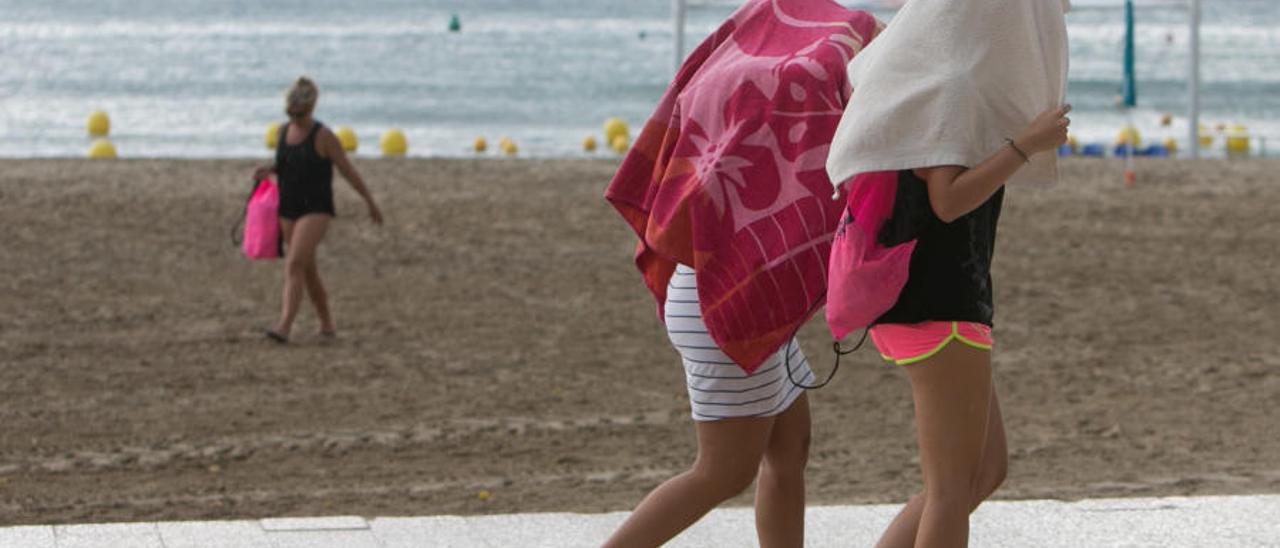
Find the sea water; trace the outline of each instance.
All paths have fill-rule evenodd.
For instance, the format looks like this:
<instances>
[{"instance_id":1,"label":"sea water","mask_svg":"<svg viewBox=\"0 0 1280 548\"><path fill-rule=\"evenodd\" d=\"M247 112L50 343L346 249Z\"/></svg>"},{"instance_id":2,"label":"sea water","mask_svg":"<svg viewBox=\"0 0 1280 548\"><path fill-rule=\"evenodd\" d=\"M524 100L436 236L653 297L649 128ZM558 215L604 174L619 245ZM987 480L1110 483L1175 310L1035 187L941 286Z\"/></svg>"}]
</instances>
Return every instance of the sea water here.
<instances>
[{"instance_id":1,"label":"sea water","mask_svg":"<svg viewBox=\"0 0 1280 548\"><path fill-rule=\"evenodd\" d=\"M89 143L84 120L98 108L111 114L111 140L125 157L266 157L263 141L267 123L283 119L283 90L300 74L312 76L322 88L317 117L332 126L351 125L361 140L360 155L376 155L378 135L394 126L406 132L411 156L472 156L472 140L483 135L492 145L505 136L517 142L524 157L580 157L585 136L600 135L604 119L620 115L638 131L674 72L670 0L278 0L0 0L0 157L82 156ZM1208 125L1244 123L1255 133L1280 138L1280 2L1271 0L1204 0L1203 51L1203 118ZM1127 117L1114 105L1122 80L1123 12L1120 0L1077 0L1069 19L1071 38L1070 99L1079 140L1111 143ZM1188 13L1184 2L1138 1L1137 17L1139 108L1131 114L1148 141L1187 135ZM687 41L689 50L716 27L739 3L691 0ZM894 8L879 2L845 2L891 20ZM456 13L462 31L449 32L449 21ZM1176 115L1172 126L1160 125L1164 112Z\"/></svg>"}]
</instances>

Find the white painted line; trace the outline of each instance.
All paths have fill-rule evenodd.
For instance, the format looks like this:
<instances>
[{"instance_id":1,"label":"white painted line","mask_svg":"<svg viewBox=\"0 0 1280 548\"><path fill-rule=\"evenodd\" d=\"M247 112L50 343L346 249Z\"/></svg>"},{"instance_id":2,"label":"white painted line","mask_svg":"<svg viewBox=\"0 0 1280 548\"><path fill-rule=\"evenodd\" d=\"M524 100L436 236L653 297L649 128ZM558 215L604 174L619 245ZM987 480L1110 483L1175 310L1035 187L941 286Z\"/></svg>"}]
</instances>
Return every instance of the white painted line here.
<instances>
[{"instance_id":1,"label":"white painted line","mask_svg":"<svg viewBox=\"0 0 1280 548\"><path fill-rule=\"evenodd\" d=\"M806 546L810 548L872 546L900 509L901 505L867 505L869 506L810 507L806 514ZM984 546L979 544L970 544L974 546Z\"/></svg>"},{"instance_id":2,"label":"white painted line","mask_svg":"<svg viewBox=\"0 0 1280 548\"><path fill-rule=\"evenodd\" d=\"M257 521L236 521L232 522L181 522L161 523L157 525L164 548L274 548L267 533Z\"/></svg>"},{"instance_id":3,"label":"white painted line","mask_svg":"<svg viewBox=\"0 0 1280 548\"><path fill-rule=\"evenodd\" d=\"M364 518L353 516L337 516L335 517L301 518L271 518L260 520L262 529L269 532L284 531L332 531L355 530L369 530L369 524Z\"/></svg>"},{"instance_id":4,"label":"white painted line","mask_svg":"<svg viewBox=\"0 0 1280 548\"><path fill-rule=\"evenodd\" d=\"M53 528L49 526L19 526L21 527L0 528L0 548L56 548Z\"/></svg>"},{"instance_id":5,"label":"white painted line","mask_svg":"<svg viewBox=\"0 0 1280 548\"><path fill-rule=\"evenodd\" d=\"M384 548L369 531L329 530L327 531L298 531L276 532L268 533L274 548Z\"/></svg>"},{"instance_id":6,"label":"white painted line","mask_svg":"<svg viewBox=\"0 0 1280 548\"><path fill-rule=\"evenodd\" d=\"M140 548L165 548L160 538L156 523L126 523L124 524L93 524L58 526L54 527L57 548L110 548L117 547Z\"/></svg>"},{"instance_id":7,"label":"white painted line","mask_svg":"<svg viewBox=\"0 0 1280 548\"><path fill-rule=\"evenodd\" d=\"M420 518L377 518L371 521L372 532L385 548L443 548L474 547L481 548L493 546L482 539L484 532L474 525L472 519L454 516L441 516Z\"/></svg>"},{"instance_id":8,"label":"white painted line","mask_svg":"<svg viewBox=\"0 0 1280 548\"><path fill-rule=\"evenodd\" d=\"M592 548L599 546L625 519L628 514L624 512L588 515L564 513L499 515L470 518L470 525L477 531L483 533L487 545L495 548L517 546L528 548L569 548L573 547Z\"/></svg>"},{"instance_id":9,"label":"white painted line","mask_svg":"<svg viewBox=\"0 0 1280 548\"><path fill-rule=\"evenodd\" d=\"M628 515L622 512L603 514L523 514L466 517L378 518L368 521L358 517L284 518L255 521L151 523L0 528L0 548L418 548L595 547L604 541ZM1000 501L985 503L972 517L971 545L998 548L1074 548L1082 546L1127 547L1203 547L1280 548L1280 495L1260 496L1087 500L1078 502L1044 501ZM807 548L871 546L899 509L898 505L810 507L807 512ZM672 548L757 546L754 516L751 508L716 509L669 544Z\"/></svg>"}]
</instances>

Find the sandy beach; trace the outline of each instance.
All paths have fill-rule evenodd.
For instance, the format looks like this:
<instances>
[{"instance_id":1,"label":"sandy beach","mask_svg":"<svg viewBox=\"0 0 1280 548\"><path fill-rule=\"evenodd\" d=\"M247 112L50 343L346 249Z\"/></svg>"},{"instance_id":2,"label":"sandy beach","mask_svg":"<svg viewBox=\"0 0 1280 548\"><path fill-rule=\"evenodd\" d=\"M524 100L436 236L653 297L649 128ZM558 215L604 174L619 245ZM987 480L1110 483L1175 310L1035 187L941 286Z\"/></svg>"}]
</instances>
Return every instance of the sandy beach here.
<instances>
[{"instance_id":1,"label":"sandy beach","mask_svg":"<svg viewBox=\"0 0 1280 548\"><path fill-rule=\"evenodd\" d=\"M654 485L693 462L694 441L680 366L630 259L635 238L600 195L617 161L360 160L356 163L383 204L387 225L371 226L354 192L337 182L338 215L319 257L341 333L333 343L319 339L314 314L304 307L292 345L274 346L258 333L278 311L281 265L245 260L227 236L243 205L253 160L0 160L0 510L0 525L346 514L377 516L628 510ZM996 378L1008 429L1012 471L997 499L1280 493L1280 217L1280 160L1139 162L1141 182L1125 189L1118 162L1067 160L1058 186L1010 189L996 253ZM814 432L808 491L812 504L901 502L919 486L909 389L902 373L867 349L845 359L832 385L812 393ZM801 333L806 352L823 376L833 364L828 333L819 317Z\"/></svg>"}]
</instances>

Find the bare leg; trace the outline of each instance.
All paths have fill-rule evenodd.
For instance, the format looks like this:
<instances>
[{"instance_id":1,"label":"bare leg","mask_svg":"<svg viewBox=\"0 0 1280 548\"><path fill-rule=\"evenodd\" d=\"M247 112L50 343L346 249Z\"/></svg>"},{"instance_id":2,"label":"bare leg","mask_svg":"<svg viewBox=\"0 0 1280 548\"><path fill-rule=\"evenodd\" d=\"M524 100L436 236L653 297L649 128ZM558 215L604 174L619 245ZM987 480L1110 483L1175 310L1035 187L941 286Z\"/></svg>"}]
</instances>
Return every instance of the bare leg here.
<instances>
[{"instance_id":1,"label":"bare leg","mask_svg":"<svg viewBox=\"0 0 1280 548\"><path fill-rule=\"evenodd\" d=\"M334 334L336 330L329 307L327 292L319 274L317 264L314 260L306 272L306 291L315 309L321 324L320 330L321 334Z\"/></svg>"},{"instance_id":2,"label":"bare leg","mask_svg":"<svg viewBox=\"0 0 1280 548\"><path fill-rule=\"evenodd\" d=\"M296 220L292 220L281 218L279 219L281 230L282 239L285 244L285 250L286 256L287 254L296 224Z\"/></svg>"},{"instance_id":3,"label":"bare leg","mask_svg":"<svg viewBox=\"0 0 1280 548\"><path fill-rule=\"evenodd\" d=\"M285 275L282 299L281 316L273 331L286 337L290 334L293 323L296 318L306 283L306 271L314 264L316 249L323 238L330 222L330 216L323 214L308 214L291 223L286 232L288 245L285 261Z\"/></svg>"},{"instance_id":4,"label":"bare leg","mask_svg":"<svg viewBox=\"0 0 1280 548\"><path fill-rule=\"evenodd\" d=\"M769 441L760 466L756 492L755 509L757 533L761 548L784 547L802 547L804 542L805 496L805 469L807 464L810 441L810 412L806 394L801 394L791 406L776 418Z\"/></svg>"},{"instance_id":5,"label":"bare leg","mask_svg":"<svg viewBox=\"0 0 1280 548\"><path fill-rule=\"evenodd\" d=\"M720 503L744 491L754 479L762 457L770 443L771 433L775 418L733 419L696 423L699 447L697 459L692 469L666 481L647 496L605 544L606 548L660 546L691 525Z\"/></svg>"},{"instance_id":6,"label":"bare leg","mask_svg":"<svg viewBox=\"0 0 1280 548\"><path fill-rule=\"evenodd\" d=\"M1007 448L1004 428L997 395L993 388L992 392L990 416L987 427L986 442L982 457L981 471L970 510L972 512L995 491L1003 482L1007 473ZM889 526L877 544L877 548L908 548L914 546L925 501L924 494L920 493L911 498Z\"/></svg>"},{"instance_id":7,"label":"bare leg","mask_svg":"<svg viewBox=\"0 0 1280 548\"><path fill-rule=\"evenodd\" d=\"M989 352L958 344L951 344L934 357L906 368L911 383L915 405L918 442L921 454L921 464L925 487L915 546L935 548L967 547L969 534L969 516L979 481L992 399L992 384Z\"/></svg>"},{"instance_id":8,"label":"bare leg","mask_svg":"<svg viewBox=\"0 0 1280 548\"><path fill-rule=\"evenodd\" d=\"M283 251L287 261L287 255L291 247L290 243L293 237L296 221L283 218L279 219L282 241L284 242ZM288 332L282 333L277 329L280 322L278 320L276 326L271 328L267 335L271 338L276 339L278 343L287 341ZM283 289L287 301L289 279L288 278L288 271L286 265Z\"/></svg>"}]
</instances>

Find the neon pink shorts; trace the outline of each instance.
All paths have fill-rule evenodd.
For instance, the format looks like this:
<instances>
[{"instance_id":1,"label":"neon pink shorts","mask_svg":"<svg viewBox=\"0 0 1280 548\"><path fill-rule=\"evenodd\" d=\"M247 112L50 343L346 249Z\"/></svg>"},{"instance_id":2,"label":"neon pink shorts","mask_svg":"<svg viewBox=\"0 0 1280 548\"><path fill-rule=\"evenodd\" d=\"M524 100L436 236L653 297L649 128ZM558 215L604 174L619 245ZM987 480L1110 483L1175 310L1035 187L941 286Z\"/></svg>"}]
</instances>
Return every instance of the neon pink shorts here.
<instances>
[{"instance_id":1,"label":"neon pink shorts","mask_svg":"<svg viewBox=\"0 0 1280 548\"><path fill-rule=\"evenodd\" d=\"M916 324L879 324L870 329L870 336L884 358L898 365L908 365L925 360L935 355L955 340L975 348L990 351L993 344L990 326L972 322L942 321L929 321Z\"/></svg>"}]
</instances>

